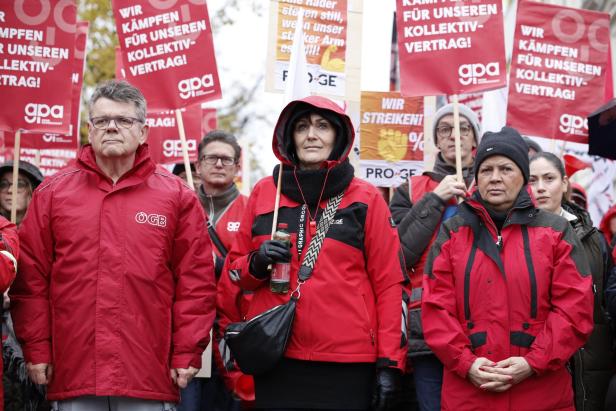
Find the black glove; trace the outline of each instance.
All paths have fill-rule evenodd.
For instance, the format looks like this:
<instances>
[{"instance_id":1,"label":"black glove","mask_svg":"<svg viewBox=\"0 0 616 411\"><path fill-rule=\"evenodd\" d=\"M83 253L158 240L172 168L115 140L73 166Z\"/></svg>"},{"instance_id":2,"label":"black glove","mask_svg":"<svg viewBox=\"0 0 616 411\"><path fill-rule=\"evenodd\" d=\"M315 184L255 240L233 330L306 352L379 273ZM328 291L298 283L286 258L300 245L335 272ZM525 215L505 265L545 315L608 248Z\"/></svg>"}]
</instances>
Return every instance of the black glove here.
<instances>
[{"instance_id":1,"label":"black glove","mask_svg":"<svg viewBox=\"0 0 616 411\"><path fill-rule=\"evenodd\" d=\"M378 368L376 374L376 385L373 396L372 405L372 409L376 411L386 411L392 409L397 404L400 386L401 374L399 370L391 368Z\"/></svg>"},{"instance_id":2,"label":"black glove","mask_svg":"<svg viewBox=\"0 0 616 411\"><path fill-rule=\"evenodd\" d=\"M289 262L291 259L291 251L285 243L275 240L267 240L262 243L258 251L252 255L249 268L251 273L258 278L264 279L270 275L270 271L268 270L268 266L277 262Z\"/></svg>"}]
</instances>

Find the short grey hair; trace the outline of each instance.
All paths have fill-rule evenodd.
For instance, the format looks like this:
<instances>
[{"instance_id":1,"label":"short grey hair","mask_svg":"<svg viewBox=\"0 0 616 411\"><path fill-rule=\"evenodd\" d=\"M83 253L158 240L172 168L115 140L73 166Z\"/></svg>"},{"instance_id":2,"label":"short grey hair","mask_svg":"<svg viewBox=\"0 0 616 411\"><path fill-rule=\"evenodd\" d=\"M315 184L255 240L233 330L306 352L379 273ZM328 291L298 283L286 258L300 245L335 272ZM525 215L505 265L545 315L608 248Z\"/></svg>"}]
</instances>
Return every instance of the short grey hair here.
<instances>
[{"instance_id":1,"label":"short grey hair","mask_svg":"<svg viewBox=\"0 0 616 411\"><path fill-rule=\"evenodd\" d=\"M118 102L131 103L135 104L137 118L145 123L147 107L145 98L140 90L123 80L109 80L98 85L95 90L88 103L88 111L92 112L93 105L101 98L106 98L110 100Z\"/></svg>"}]
</instances>

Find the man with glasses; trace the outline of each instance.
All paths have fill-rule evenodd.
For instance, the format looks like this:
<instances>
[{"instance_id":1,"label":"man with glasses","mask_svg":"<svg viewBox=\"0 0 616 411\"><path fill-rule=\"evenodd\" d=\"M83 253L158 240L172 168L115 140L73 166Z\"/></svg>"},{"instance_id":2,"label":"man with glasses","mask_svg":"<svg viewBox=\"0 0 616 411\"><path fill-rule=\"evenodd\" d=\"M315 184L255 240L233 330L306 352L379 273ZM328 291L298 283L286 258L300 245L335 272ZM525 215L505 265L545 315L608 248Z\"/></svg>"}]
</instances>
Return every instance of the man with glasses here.
<instances>
[{"instance_id":1,"label":"man with glasses","mask_svg":"<svg viewBox=\"0 0 616 411\"><path fill-rule=\"evenodd\" d=\"M146 102L140 91L124 81L111 81L98 85L89 102L89 144L82 147L75 162L46 180L37 190L20 228L22 246L19 277L10 291L16 333L22 343L30 378L37 384L47 384L47 395L55 410L90 411L148 411L173 410L179 399L179 388L184 388L201 367L201 355L207 344L215 313L215 285L210 243L202 209L196 196L182 181L151 161L146 143L148 128L145 124Z\"/></svg>"},{"instance_id":2,"label":"man with glasses","mask_svg":"<svg viewBox=\"0 0 616 411\"><path fill-rule=\"evenodd\" d=\"M219 296L234 295L225 302L225 309L218 313L220 324L241 320L239 305L244 301L239 287L229 280L228 275L221 276L224 260L233 243L241 222L247 202L247 197L240 194L234 180L240 169L241 148L236 139L231 133L219 130L207 133L198 146L199 160L197 166L201 184L196 191L210 223L210 235L212 239L218 286L229 290L224 293L218 292ZM239 376L239 372L228 372L218 349L223 342L221 338L217 338L217 343L213 351L218 367L212 367L212 378L195 378L182 393L182 400L178 411L223 410L232 410L234 402L227 390L235 391L235 382ZM220 337L221 333L217 331L215 336Z\"/></svg>"},{"instance_id":3,"label":"man with glasses","mask_svg":"<svg viewBox=\"0 0 616 411\"><path fill-rule=\"evenodd\" d=\"M418 404L421 411L441 410L440 402L443 366L424 342L420 315L422 283L426 258L442 222L453 215L457 210L456 197L464 197L473 180L474 151L479 142L480 136L479 122L475 113L465 105L459 105L460 113L460 122L462 170L464 182L457 182L456 177L456 165L453 106L449 103L435 113L433 135L438 152L433 170L411 178L408 182L397 188L390 204L393 219L397 224L403 251L412 286L410 319L409 362L413 368L413 377Z\"/></svg>"}]
</instances>

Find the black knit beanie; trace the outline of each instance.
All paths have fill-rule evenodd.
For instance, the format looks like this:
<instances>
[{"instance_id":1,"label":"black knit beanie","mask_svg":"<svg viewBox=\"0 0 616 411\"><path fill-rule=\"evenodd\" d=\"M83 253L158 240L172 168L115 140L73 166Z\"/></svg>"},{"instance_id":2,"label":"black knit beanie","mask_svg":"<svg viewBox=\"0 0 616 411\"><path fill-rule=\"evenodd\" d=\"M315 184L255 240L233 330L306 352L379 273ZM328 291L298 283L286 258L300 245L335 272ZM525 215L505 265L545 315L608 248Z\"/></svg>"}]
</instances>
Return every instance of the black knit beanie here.
<instances>
[{"instance_id":1,"label":"black knit beanie","mask_svg":"<svg viewBox=\"0 0 616 411\"><path fill-rule=\"evenodd\" d=\"M529 168L528 147L518 131L510 127L504 127L498 132L485 132L476 153L475 162L475 174L477 177L480 164L489 157L496 155L502 155L512 160L520 169L523 175L525 185L528 181L529 177Z\"/></svg>"}]
</instances>

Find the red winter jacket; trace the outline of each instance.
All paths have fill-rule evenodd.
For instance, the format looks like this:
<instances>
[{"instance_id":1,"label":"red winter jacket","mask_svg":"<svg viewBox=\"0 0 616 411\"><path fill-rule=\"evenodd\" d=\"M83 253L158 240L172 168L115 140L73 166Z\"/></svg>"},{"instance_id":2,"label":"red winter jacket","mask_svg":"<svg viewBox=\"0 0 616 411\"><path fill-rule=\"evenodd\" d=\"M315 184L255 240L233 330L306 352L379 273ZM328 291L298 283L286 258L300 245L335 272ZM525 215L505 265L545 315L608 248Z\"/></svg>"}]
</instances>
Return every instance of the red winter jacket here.
<instances>
[{"instance_id":1,"label":"red winter jacket","mask_svg":"<svg viewBox=\"0 0 616 411\"><path fill-rule=\"evenodd\" d=\"M593 299L590 273L583 249L569 223L563 218L534 208L527 193L523 190L503 227L500 240L495 226L484 207L472 198L459 207L459 214L444 223L430 254L426 269L422 307L425 340L445 366L442 392L442 410L573 410L572 380L566 365L575 351L584 344L593 327ZM491 393L475 387L466 377L470 367L479 356L497 362L513 356L523 356L536 373L504 393Z\"/></svg>"},{"instance_id":2,"label":"red winter jacket","mask_svg":"<svg viewBox=\"0 0 616 411\"><path fill-rule=\"evenodd\" d=\"M225 329L230 323L242 321L247 312L252 294L251 292L243 292L239 286L231 280L228 274L228 270L224 269L217 283L217 305L218 327L217 333L214 337L216 342L213 352L216 365L220 371L226 386L230 390L242 400L249 402L254 401L254 383L251 376L243 374L229 357L229 351L223 338ZM239 195L228 207L220 217L216 223L215 229L221 241L228 251L232 248L236 236L239 231L248 199L245 195ZM219 251L214 247L217 256L221 256Z\"/></svg>"},{"instance_id":3,"label":"red winter jacket","mask_svg":"<svg viewBox=\"0 0 616 411\"><path fill-rule=\"evenodd\" d=\"M16 226L5 218L0 215L0 295L4 293L11 284L15 277L15 268L16 260L19 255L19 240ZM3 389L0 385L0 411L4 411L4 396ZM2 377L2 370L3 368L2 357L0 354L0 380Z\"/></svg>"},{"instance_id":4,"label":"red winter jacket","mask_svg":"<svg viewBox=\"0 0 616 411\"><path fill-rule=\"evenodd\" d=\"M401 256L398 236L386 204L375 187L356 178L352 178L324 241L310 279L302 286L290 339L285 357L302 360L350 363L367 362L404 369L406 354L406 317L401 321L403 307L406 316L406 304L403 300L404 265ZM249 271L249 263L252 253L256 252L263 241L270 239L276 190L273 177L267 177L258 182L251 194L236 242L229 255L228 262L231 277L244 288L255 292L247 315L248 319L289 300L291 293L281 295L270 292L268 281L256 278ZM291 286L295 286L301 257L298 253L298 230L305 234L299 238L304 256L312 238L309 230L301 228L306 219L304 206L283 194L280 200L279 222L288 223L292 243ZM341 118L348 138L344 153L339 160L326 162L330 168L347 158L354 136L351 121L336 104L324 98L312 96L302 100L314 106L330 110ZM284 151L289 142L282 140L286 123L297 102L292 102L283 111L276 126L273 143L274 152L284 164L291 165ZM327 198L320 202L321 210L325 208Z\"/></svg>"},{"instance_id":5,"label":"red winter jacket","mask_svg":"<svg viewBox=\"0 0 616 411\"><path fill-rule=\"evenodd\" d=\"M61 400L84 395L119 396L178 402L178 390L170 378L170 368L201 367L201 353L206 347L215 312L215 285L211 248L202 208L195 194L179 179L152 163L145 145L139 147L133 168L114 183L101 172L96 163L92 148L88 144L82 148L75 163L47 179L36 190L26 216L19 229L22 247L18 277L11 291L12 312L16 333L22 344L26 361L34 363L51 363L55 369L47 392L49 400Z\"/></svg>"}]
</instances>

